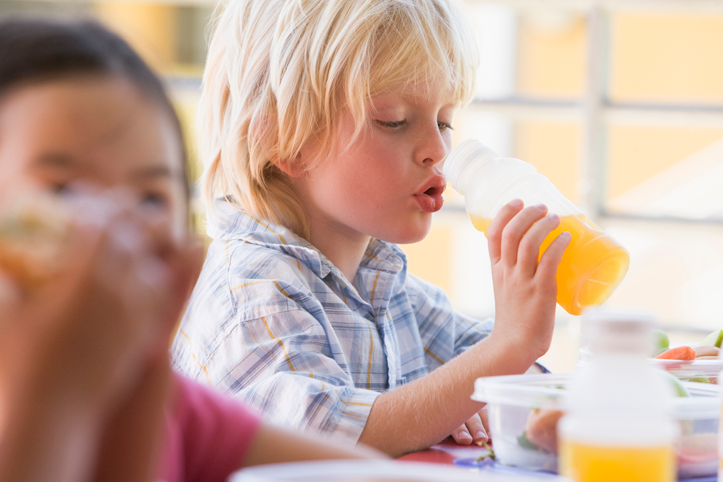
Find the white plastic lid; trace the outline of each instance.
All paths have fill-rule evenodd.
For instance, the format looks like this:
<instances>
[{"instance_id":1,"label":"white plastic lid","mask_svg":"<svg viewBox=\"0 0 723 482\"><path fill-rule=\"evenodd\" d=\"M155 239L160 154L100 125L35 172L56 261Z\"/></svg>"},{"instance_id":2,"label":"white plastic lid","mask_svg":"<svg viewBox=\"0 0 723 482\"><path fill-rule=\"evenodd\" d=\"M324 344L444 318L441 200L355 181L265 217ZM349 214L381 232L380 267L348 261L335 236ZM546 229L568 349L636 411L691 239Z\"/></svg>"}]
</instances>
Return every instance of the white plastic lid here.
<instances>
[{"instance_id":1,"label":"white plastic lid","mask_svg":"<svg viewBox=\"0 0 723 482\"><path fill-rule=\"evenodd\" d=\"M475 390L471 399L495 405L502 405L522 407L526 408L567 409L567 390L571 381L571 374L554 374L532 375L523 374L480 378L475 381ZM672 400L672 415L679 420L699 420L716 419L720 418L719 386L715 385L693 382L681 382L691 396L687 397L677 397Z\"/></svg>"},{"instance_id":2,"label":"white plastic lid","mask_svg":"<svg viewBox=\"0 0 723 482\"><path fill-rule=\"evenodd\" d=\"M469 139L458 145L445 159L443 169L443 173L445 177L460 194L464 195L463 189L460 185L459 181L462 174L466 168L472 161L488 156L495 158L499 156L489 148L478 141L473 139Z\"/></svg>"}]
</instances>

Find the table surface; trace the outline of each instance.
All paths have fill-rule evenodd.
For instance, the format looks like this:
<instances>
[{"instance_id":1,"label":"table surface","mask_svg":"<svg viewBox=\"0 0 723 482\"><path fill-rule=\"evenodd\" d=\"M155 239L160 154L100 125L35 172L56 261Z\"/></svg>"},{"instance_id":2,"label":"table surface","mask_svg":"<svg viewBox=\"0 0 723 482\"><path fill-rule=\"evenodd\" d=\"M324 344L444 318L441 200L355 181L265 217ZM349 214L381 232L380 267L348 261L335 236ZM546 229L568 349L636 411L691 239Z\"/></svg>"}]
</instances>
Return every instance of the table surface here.
<instances>
[{"instance_id":1,"label":"table surface","mask_svg":"<svg viewBox=\"0 0 723 482\"><path fill-rule=\"evenodd\" d=\"M407 454L397 460L404 461L425 462L443 464L454 465L454 460L460 458L478 457L486 453L487 449L478 446L474 444L467 446L459 445L450 437L426 450Z\"/></svg>"},{"instance_id":2,"label":"table surface","mask_svg":"<svg viewBox=\"0 0 723 482\"><path fill-rule=\"evenodd\" d=\"M469 446L463 446L459 445L450 437L426 450L404 455L397 460L401 461L434 463L438 464L453 465L455 460L476 458L487 453L487 449L473 444ZM517 468L503 466L499 464L494 464L480 468L480 470L501 473L531 475L542 480L555 478L552 474L541 472L532 472ZM681 482L717 482L717 477L704 477L700 478L686 479Z\"/></svg>"}]
</instances>

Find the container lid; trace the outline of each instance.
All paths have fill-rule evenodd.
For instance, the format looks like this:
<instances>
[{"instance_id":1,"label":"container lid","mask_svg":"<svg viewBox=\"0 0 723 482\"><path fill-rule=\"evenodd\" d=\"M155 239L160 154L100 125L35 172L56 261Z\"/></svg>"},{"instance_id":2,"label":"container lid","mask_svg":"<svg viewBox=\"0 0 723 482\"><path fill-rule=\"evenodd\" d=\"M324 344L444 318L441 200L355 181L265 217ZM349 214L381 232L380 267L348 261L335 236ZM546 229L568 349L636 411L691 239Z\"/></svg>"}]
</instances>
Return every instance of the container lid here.
<instances>
[{"instance_id":1,"label":"container lid","mask_svg":"<svg viewBox=\"0 0 723 482\"><path fill-rule=\"evenodd\" d=\"M443 165L443 173L446 179L451 183L453 188L464 195L462 188L459 184L460 178L466 167L473 161L481 157L488 156L495 158L499 156L495 152L478 141L473 139L469 139L458 145L446 158Z\"/></svg>"},{"instance_id":2,"label":"container lid","mask_svg":"<svg viewBox=\"0 0 723 482\"><path fill-rule=\"evenodd\" d=\"M517 473L513 475L503 474L476 473L454 467L424 463L365 460L350 460L348 461L318 461L265 465L241 470L230 477L228 482L316 482L320 480L328 482L388 482L397 480L407 482L529 482L540 480L532 474L528 475ZM544 480L564 482L570 479L552 476Z\"/></svg>"},{"instance_id":3,"label":"container lid","mask_svg":"<svg viewBox=\"0 0 723 482\"><path fill-rule=\"evenodd\" d=\"M545 408L561 410L565 410L567 387L572 378L572 375L560 375L544 374L542 375L516 375L480 378L475 381L475 390L471 398L477 401L493 404L516 406L531 408ZM716 419L720 417L719 387L715 385L692 382L681 382L692 396L672 399L672 411L675 418L681 420L689 420Z\"/></svg>"},{"instance_id":4,"label":"container lid","mask_svg":"<svg viewBox=\"0 0 723 482\"><path fill-rule=\"evenodd\" d=\"M723 359L707 359L681 360L648 358L650 365L656 368L665 370L677 377L682 379L707 378L717 378L721 371L723 371ZM579 354L578 365L584 365L589 363L592 353L589 347L584 346L579 349L578 354Z\"/></svg>"}]
</instances>

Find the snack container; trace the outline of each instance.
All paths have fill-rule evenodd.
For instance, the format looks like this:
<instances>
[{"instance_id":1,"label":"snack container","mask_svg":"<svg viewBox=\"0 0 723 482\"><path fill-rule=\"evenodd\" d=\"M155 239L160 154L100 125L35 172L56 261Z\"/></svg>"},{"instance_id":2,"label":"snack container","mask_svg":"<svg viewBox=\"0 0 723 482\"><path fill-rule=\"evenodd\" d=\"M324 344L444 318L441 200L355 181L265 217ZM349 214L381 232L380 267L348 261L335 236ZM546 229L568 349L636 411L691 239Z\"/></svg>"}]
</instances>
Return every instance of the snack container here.
<instances>
[{"instance_id":1,"label":"snack container","mask_svg":"<svg viewBox=\"0 0 723 482\"><path fill-rule=\"evenodd\" d=\"M717 384L718 376L723 369L723 360L719 359L674 360L650 358L650 363L657 368L665 370L683 381L699 382L704 383ZM590 350L586 347L579 348L579 359L578 364L584 364L590 358Z\"/></svg>"},{"instance_id":2,"label":"snack container","mask_svg":"<svg viewBox=\"0 0 723 482\"><path fill-rule=\"evenodd\" d=\"M533 410L544 409L565 411L565 394L571 375L519 375L481 378L476 381L473 399L488 404L490 432L497 461L503 464L525 468L529 470L557 472L557 454L537 447L527 439L526 429L528 418ZM681 397L673 400L673 415L680 425L680 432L676 445L679 478L686 478L716 475L718 463L717 438L720 406L718 386L709 384L682 382L692 397Z\"/></svg>"},{"instance_id":3,"label":"snack container","mask_svg":"<svg viewBox=\"0 0 723 482\"><path fill-rule=\"evenodd\" d=\"M539 480L534 474L526 475L494 474L467 470L453 467L426 463L398 462L383 460L356 460L340 461L324 461L304 462L264 465L241 470L230 477L228 482L316 482L320 481L331 482L431 482L534 482ZM573 482L566 478L556 477L552 479L544 479L550 482Z\"/></svg>"}]
</instances>

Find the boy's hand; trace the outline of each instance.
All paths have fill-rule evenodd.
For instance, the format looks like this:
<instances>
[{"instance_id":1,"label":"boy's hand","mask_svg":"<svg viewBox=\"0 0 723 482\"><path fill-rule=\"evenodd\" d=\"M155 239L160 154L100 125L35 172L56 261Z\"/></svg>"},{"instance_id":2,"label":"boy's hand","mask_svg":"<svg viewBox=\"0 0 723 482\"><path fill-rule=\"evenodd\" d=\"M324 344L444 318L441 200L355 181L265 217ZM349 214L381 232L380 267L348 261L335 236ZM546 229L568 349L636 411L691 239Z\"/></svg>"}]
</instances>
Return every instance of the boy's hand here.
<instances>
[{"instance_id":1,"label":"boy's hand","mask_svg":"<svg viewBox=\"0 0 723 482\"><path fill-rule=\"evenodd\" d=\"M557 214L547 215L547 206L540 205L524 208L523 202L517 199L504 206L492 222L488 231L489 251L491 260L496 309L495 324L490 338L505 346L516 356L525 357L524 364L531 364L549 349L553 331L557 292L556 275L558 266L571 237L569 233L563 232L549 246L538 260L541 243L561 223Z\"/></svg>"},{"instance_id":2,"label":"boy's hand","mask_svg":"<svg viewBox=\"0 0 723 482\"><path fill-rule=\"evenodd\" d=\"M475 414L466 422L451 434L453 438L459 445L469 445L473 443L480 445L490 439L489 434L488 415L487 408L486 406Z\"/></svg>"}]
</instances>

